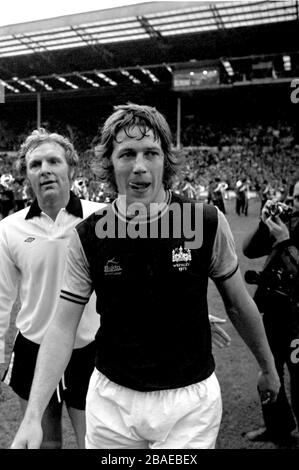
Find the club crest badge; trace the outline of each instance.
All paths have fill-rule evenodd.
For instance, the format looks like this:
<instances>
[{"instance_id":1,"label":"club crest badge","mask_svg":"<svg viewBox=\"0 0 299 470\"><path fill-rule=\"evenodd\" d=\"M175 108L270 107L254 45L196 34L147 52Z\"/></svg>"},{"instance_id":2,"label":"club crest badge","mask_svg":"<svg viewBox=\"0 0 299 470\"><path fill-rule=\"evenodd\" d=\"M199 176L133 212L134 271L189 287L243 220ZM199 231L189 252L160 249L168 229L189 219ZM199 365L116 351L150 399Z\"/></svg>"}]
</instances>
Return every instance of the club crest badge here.
<instances>
[{"instance_id":1,"label":"club crest badge","mask_svg":"<svg viewBox=\"0 0 299 470\"><path fill-rule=\"evenodd\" d=\"M172 261L174 268L175 268L180 271L186 271L189 266L190 266L192 258L190 249L186 249L181 246L179 248L175 248L172 252Z\"/></svg>"},{"instance_id":2,"label":"club crest badge","mask_svg":"<svg viewBox=\"0 0 299 470\"><path fill-rule=\"evenodd\" d=\"M105 266L104 267L104 272L105 276L108 275L117 275L121 274L122 270L121 266L119 265L118 261L115 260L115 258L111 258L113 259L108 260Z\"/></svg>"}]
</instances>

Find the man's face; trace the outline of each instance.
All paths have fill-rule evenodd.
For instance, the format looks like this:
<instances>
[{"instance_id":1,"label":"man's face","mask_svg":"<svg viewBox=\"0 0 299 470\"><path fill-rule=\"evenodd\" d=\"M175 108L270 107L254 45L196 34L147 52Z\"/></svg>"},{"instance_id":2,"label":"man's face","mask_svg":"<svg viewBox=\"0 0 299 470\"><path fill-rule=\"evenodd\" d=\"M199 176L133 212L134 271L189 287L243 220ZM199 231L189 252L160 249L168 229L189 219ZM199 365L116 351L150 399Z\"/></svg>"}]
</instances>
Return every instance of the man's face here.
<instances>
[{"instance_id":1,"label":"man's face","mask_svg":"<svg viewBox=\"0 0 299 470\"><path fill-rule=\"evenodd\" d=\"M40 145L33 150L28 152L25 156L27 176L34 192L36 196L41 203L51 200L56 200L63 197L70 189L70 169L65 157L65 151L62 146L54 142L47 142Z\"/></svg>"},{"instance_id":2,"label":"man's face","mask_svg":"<svg viewBox=\"0 0 299 470\"><path fill-rule=\"evenodd\" d=\"M295 184L294 188L293 199L293 206L296 211L299 211L299 182L298 180Z\"/></svg>"},{"instance_id":3,"label":"man's face","mask_svg":"<svg viewBox=\"0 0 299 470\"><path fill-rule=\"evenodd\" d=\"M295 210L299 212L299 190L298 193L295 193L293 199L293 206Z\"/></svg>"},{"instance_id":4,"label":"man's face","mask_svg":"<svg viewBox=\"0 0 299 470\"><path fill-rule=\"evenodd\" d=\"M123 129L117 134L112 154L112 160L118 192L120 196L126 196L127 205L137 202L142 203L147 206L153 202L163 202L165 195L163 184L164 154L162 150L160 141L155 139L152 131L148 128L145 137L142 133L139 128L136 126L129 131L130 138Z\"/></svg>"}]
</instances>

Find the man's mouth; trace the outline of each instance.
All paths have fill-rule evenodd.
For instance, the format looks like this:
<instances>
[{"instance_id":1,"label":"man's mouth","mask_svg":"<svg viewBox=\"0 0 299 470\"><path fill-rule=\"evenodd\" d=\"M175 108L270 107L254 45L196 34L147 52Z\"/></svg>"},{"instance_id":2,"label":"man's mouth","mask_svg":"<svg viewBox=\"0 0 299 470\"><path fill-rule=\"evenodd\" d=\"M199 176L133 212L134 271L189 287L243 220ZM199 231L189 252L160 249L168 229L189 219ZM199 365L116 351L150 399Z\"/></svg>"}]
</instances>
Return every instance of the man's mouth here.
<instances>
[{"instance_id":1,"label":"man's mouth","mask_svg":"<svg viewBox=\"0 0 299 470\"><path fill-rule=\"evenodd\" d=\"M41 183L40 186L46 186L50 185L55 184L55 181L45 181Z\"/></svg>"},{"instance_id":2,"label":"man's mouth","mask_svg":"<svg viewBox=\"0 0 299 470\"><path fill-rule=\"evenodd\" d=\"M150 182L130 182L129 184L130 188L134 190L135 191L142 192L147 190L151 184Z\"/></svg>"}]
</instances>

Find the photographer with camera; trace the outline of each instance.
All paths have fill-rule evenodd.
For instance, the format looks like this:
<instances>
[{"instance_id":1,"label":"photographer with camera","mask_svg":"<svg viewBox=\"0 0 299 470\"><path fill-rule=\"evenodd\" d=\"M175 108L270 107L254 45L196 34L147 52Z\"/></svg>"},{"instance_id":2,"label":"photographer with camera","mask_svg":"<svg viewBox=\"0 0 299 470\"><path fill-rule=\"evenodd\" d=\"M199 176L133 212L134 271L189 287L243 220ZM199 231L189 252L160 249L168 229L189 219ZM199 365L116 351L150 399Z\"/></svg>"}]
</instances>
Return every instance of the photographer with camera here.
<instances>
[{"instance_id":1,"label":"photographer with camera","mask_svg":"<svg viewBox=\"0 0 299 470\"><path fill-rule=\"evenodd\" d=\"M258 284L254 299L260 311L263 315L263 320L269 344L275 360L275 364L281 381L281 387L276 403L270 403L261 396L263 414L265 426L245 434L252 441L270 441L280 444L289 444L292 440L292 432L299 423L299 364L292 362L292 341L299 338L299 180L294 187L292 208L281 202L267 201L261 213L261 220L257 229L243 242L243 253L249 258L256 258L269 255L261 273L247 272L244 277L248 283L254 283ZM291 397L291 406L287 398L284 383L284 368L286 364L290 375Z\"/></svg>"}]
</instances>

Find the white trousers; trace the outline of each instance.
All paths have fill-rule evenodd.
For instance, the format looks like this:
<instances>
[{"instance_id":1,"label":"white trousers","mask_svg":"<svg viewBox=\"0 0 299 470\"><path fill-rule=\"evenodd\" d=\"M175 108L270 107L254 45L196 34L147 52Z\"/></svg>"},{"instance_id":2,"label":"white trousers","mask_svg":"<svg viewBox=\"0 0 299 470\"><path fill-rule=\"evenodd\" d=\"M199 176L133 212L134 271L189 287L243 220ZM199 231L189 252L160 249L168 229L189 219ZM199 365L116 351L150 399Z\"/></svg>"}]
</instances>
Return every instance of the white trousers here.
<instances>
[{"instance_id":1,"label":"white trousers","mask_svg":"<svg viewBox=\"0 0 299 470\"><path fill-rule=\"evenodd\" d=\"M105 376L95 369L91 377L86 403L86 449L136 449L140 448L161 449L214 449L220 425L222 413L222 402L219 384L214 372L207 380L185 387L174 389L150 392L140 392L119 385L111 381Z\"/></svg>"}]
</instances>

